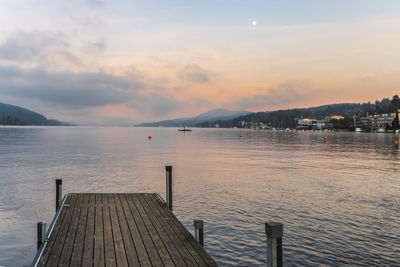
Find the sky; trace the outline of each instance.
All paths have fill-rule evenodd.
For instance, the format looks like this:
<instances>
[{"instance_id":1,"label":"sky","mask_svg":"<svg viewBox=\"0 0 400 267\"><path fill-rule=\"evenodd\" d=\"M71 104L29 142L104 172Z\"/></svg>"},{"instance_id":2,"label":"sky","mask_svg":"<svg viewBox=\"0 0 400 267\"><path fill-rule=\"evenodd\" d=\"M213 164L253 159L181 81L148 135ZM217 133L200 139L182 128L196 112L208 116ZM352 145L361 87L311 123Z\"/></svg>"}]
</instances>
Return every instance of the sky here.
<instances>
[{"instance_id":1,"label":"sky","mask_svg":"<svg viewBox=\"0 0 400 267\"><path fill-rule=\"evenodd\" d=\"M49 0L13 1L0 0L0 102L18 105L42 113L47 117L81 124L122 125L192 116L217 108L236 110L261 111L316 106L333 103L374 101L400 93L400 0L324 0L275 0L153 1Z\"/></svg>"}]
</instances>

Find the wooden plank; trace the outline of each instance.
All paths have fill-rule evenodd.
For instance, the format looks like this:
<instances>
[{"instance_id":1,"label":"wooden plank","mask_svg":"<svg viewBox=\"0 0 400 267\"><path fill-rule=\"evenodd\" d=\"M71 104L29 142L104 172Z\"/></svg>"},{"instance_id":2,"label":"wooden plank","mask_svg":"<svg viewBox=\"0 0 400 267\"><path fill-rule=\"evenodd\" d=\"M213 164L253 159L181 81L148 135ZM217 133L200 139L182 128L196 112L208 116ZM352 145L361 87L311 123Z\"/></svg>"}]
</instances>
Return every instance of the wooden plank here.
<instances>
[{"instance_id":1,"label":"wooden plank","mask_svg":"<svg viewBox=\"0 0 400 267\"><path fill-rule=\"evenodd\" d=\"M127 219L127 222L132 239L135 246L139 261L141 266L148 267L152 266L152 265L142 238L130 208L126 198L126 195L122 194L121 196L120 194L120 199L123 211L124 211L125 218Z\"/></svg>"},{"instance_id":2,"label":"wooden plank","mask_svg":"<svg viewBox=\"0 0 400 267\"><path fill-rule=\"evenodd\" d=\"M104 242L103 213L103 201L102 194L95 194L95 201L96 205L95 210L95 232L94 251L94 255L93 266L104 266L104 257L105 253L104 248Z\"/></svg>"},{"instance_id":3,"label":"wooden plank","mask_svg":"<svg viewBox=\"0 0 400 267\"><path fill-rule=\"evenodd\" d=\"M148 199L153 206L155 211L160 212L160 217L164 219L165 224L169 226L176 237L180 241L190 254L193 258L198 266L208 266L208 265L195 248L194 245L199 244L193 239L196 244L193 245L190 241L189 237L182 234L182 230L176 225L174 221L174 217L173 213L169 210L165 204L161 202L157 196L155 195L148 198ZM193 238L191 234L189 232L189 236ZM182 227L186 230L187 232L186 228Z\"/></svg>"},{"instance_id":4,"label":"wooden plank","mask_svg":"<svg viewBox=\"0 0 400 267\"><path fill-rule=\"evenodd\" d=\"M80 195L75 195L76 197L76 203L72 211L70 226L69 226L67 234L65 239L64 244L59 261L58 266L62 267L71 265L70 264L72 254L75 241L78 225L80 214L82 198L82 195L78 194Z\"/></svg>"},{"instance_id":5,"label":"wooden plank","mask_svg":"<svg viewBox=\"0 0 400 267\"><path fill-rule=\"evenodd\" d=\"M110 207L110 211L111 225L113 236L114 245L116 258L116 265L120 267L123 267L128 266L127 258L125 250L124 244L121 233L120 225L117 214L115 205L114 194L107 194Z\"/></svg>"},{"instance_id":6,"label":"wooden plank","mask_svg":"<svg viewBox=\"0 0 400 267\"><path fill-rule=\"evenodd\" d=\"M55 224L52 232L45 249L38 263L38 266L43 267L41 266L46 266L46 263L48 259L56 240L66 213L66 209L62 209L58 219ZM64 204L70 204L70 199L68 196Z\"/></svg>"},{"instance_id":7,"label":"wooden plank","mask_svg":"<svg viewBox=\"0 0 400 267\"><path fill-rule=\"evenodd\" d=\"M188 243L194 248L197 253L190 253L195 259L198 263L204 261L208 266L218 266L214 260L211 257L204 249L194 238L186 228L182 224L176 217L158 197L150 198L160 207L160 210L165 217L165 221L166 220L174 224L170 224L176 231L183 242ZM200 260L198 256L201 256L201 261ZM184 237L184 239L181 238Z\"/></svg>"},{"instance_id":8,"label":"wooden plank","mask_svg":"<svg viewBox=\"0 0 400 267\"><path fill-rule=\"evenodd\" d=\"M136 249L134 245L132 237L127 223L127 219L124 212L121 202L121 198L120 194L114 194L114 198L115 208L120 226L121 230L121 233L125 249L128 263L129 266L140 266L140 263L138 258ZM147 252L145 252L146 254L147 256Z\"/></svg>"},{"instance_id":9,"label":"wooden plank","mask_svg":"<svg viewBox=\"0 0 400 267\"><path fill-rule=\"evenodd\" d=\"M85 233L84 246L82 260L82 266L92 266L93 262L94 239L94 225L95 199L95 195L93 194L89 194L88 211L87 219L86 224L86 229Z\"/></svg>"},{"instance_id":10,"label":"wooden plank","mask_svg":"<svg viewBox=\"0 0 400 267\"><path fill-rule=\"evenodd\" d=\"M164 244L156 229L154 227L146 212L143 207L141 202L140 199L142 196L140 195L134 194L129 195L131 196L140 214L153 242L162 261L165 267L166 266L175 266L175 265L169 254L167 249Z\"/></svg>"},{"instance_id":11,"label":"wooden plank","mask_svg":"<svg viewBox=\"0 0 400 267\"><path fill-rule=\"evenodd\" d=\"M176 266L193 266L197 265L182 243L176 242L175 243L172 241L176 241L174 233L170 229L165 226L167 226L161 219L161 223L159 220L159 211L156 217L156 212L154 206L150 206L146 199L148 197L152 196L148 194L142 194L138 197L142 205L142 206L158 233L169 253ZM177 249L182 249L183 258Z\"/></svg>"},{"instance_id":12,"label":"wooden plank","mask_svg":"<svg viewBox=\"0 0 400 267\"><path fill-rule=\"evenodd\" d=\"M110 212L107 194L103 194L102 196L103 204L103 217L104 233L105 255L105 266L116 266L114 243L112 234Z\"/></svg>"},{"instance_id":13,"label":"wooden plank","mask_svg":"<svg viewBox=\"0 0 400 267\"><path fill-rule=\"evenodd\" d=\"M193 237L159 198L156 194L69 194L58 218L43 254L39 262L39 266L157 266L218 266L215 262L202 247L195 241Z\"/></svg>"},{"instance_id":14,"label":"wooden plank","mask_svg":"<svg viewBox=\"0 0 400 267\"><path fill-rule=\"evenodd\" d=\"M156 194L146 194L143 199L149 207L148 209L150 213L152 213L154 217L153 221L159 226L163 227L168 237L173 243L174 248L176 247L178 252L184 260L187 266L196 266L200 264L205 264L205 262L198 258L199 263L193 258L192 254L197 254L197 253L192 246L186 244L178 237L179 233L179 229L175 229L170 226L171 219L160 212L160 206L155 203L152 199L158 198Z\"/></svg>"},{"instance_id":15,"label":"wooden plank","mask_svg":"<svg viewBox=\"0 0 400 267\"><path fill-rule=\"evenodd\" d=\"M87 194L79 194L82 199L80 210L80 214L74 246L71 259L70 266L81 266L84 247L85 235L86 228L87 222L88 211L89 195Z\"/></svg>"},{"instance_id":16,"label":"wooden plank","mask_svg":"<svg viewBox=\"0 0 400 267\"><path fill-rule=\"evenodd\" d=\"M76 195L72 194L68 196L69 200L69 204L64 204L63 209L65 209L65 216L66 216L62 223L58 234L56 240L54 240L55 244L54 245L47 261L46 266L57 266L59 261L64 243L68 230L70 224L76 201L77 197Z\"/></svg>"},{"instance_id":17,"label":"wooden plank","mask_svg":"<svg viewBox=\"0 0 400 267\"><path fill-rule=\"evenodd\" d=\"M150 259L152 266L164 266L162 261L156 249L148 231L138 211L131 194L124 195L127 199L127 201L136 223L144 244L146 248L147 253Z\"/></svg>"}]
</instances>

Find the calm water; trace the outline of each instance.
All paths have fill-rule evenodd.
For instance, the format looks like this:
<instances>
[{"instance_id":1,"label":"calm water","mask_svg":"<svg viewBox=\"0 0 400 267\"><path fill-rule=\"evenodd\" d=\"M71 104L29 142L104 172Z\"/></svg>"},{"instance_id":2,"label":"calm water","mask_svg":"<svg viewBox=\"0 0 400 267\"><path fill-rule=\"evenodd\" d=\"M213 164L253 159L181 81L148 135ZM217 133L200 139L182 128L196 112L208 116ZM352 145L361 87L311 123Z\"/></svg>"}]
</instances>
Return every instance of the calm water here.
<instances>
[{"instance_id":1,"label":"calm water","mask_svg":"<svg viewBox=\"0 0 400 267\"><path fill-rule=\"evenodd\" d=\"M174 165L174 212L189 230L193 231L193 219L203 219L205 223L205 247L221 266L238 265L245 266L266 264L266 238L264 232L264 222L271 220L284 222L284 261L287 266L341 266L345 265L372 266L400 266L400 147L393 142L400 137L389 134L284 132L256 132L241 130L197 129L185 134L169 128L83 128L77 127L29 128L4 128L0 129L0 266L28 266L36 253L36 222L43 220L49 223L54 215L54 179L63 178L63 192L158 192L165 196L165 165ZM324 144L324 136L328 136L328 143Z\"/></svg>"}]
</instances>

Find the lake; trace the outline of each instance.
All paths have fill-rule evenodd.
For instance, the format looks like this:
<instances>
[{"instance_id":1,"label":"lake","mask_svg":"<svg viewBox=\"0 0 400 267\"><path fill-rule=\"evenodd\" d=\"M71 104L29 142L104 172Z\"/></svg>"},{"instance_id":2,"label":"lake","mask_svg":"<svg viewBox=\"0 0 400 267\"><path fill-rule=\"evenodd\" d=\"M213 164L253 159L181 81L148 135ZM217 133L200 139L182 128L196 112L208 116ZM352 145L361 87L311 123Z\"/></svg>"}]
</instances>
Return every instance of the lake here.
<instances>
[{"instance_id":1,"label":"lake","mask_svg":"<svg viewBox=\"0 0 400 267\"><path fill-rule=\"evenodd\" d=\"M55 178L63 178L63 192L157 192L165 197L165 165L173 165L174 213L193 234L193 219L203 219L205 223L205 248L221 266L237 265L246 266L264 265L266 261L266 238L264 231L264 221L278 221L284 224L283 248L284 264L288 266L400 266L400 150L397 135L341 132L282 132L229 129L195 129L191 132L183 133L174 128L26 127L0 127L0 266L28 266L36 253L36 222L45 220L49 226L55 212ZM324 144L325 135L328 141Z\"/></svg>"}]
</instances>

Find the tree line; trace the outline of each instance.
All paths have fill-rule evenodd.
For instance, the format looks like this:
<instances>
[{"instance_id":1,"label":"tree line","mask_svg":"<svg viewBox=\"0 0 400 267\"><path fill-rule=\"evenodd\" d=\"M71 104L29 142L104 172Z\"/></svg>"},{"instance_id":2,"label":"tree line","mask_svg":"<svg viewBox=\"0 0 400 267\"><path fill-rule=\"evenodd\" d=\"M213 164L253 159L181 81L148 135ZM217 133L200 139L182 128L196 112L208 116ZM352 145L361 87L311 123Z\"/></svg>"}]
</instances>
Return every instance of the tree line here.
<instances>
[{"instance_id":1,"label":"tree line","mask_svg":"<svg viewBox=\"0 0 400 267\"><path fill-rule=\"evenodd\" d=\"M226 128L231 128L235 127L242 128L252 123L260 123L277 128L296 128L297 124L297 119L302 118L324 119L327 116L340 115L345 118L336 122L335 128L349 128L354 125L353 120L353 116L361 117L373 114L394 113L400 108L400 99L398 95L394 95L392 99L386 98L374 102L376 103L352 103L334 104L317 107L298 109L292 109L273 111L259 112L241 116L228 120L221 120L210 122L206 121L195 125L197 127L214 127L217 123L219 127Z\"/></svg>"},{"instance_id":2,"label":"tree line","mask_svg":"<svg viewBox=\"0 0 400 267\"><path fill-rule=\"evenodd\" d=\"M6 117L1 117L0 120L0 125L26 125L26 123L18 118L17 117L5 116Z\"/></svg>"}]
</instances>

